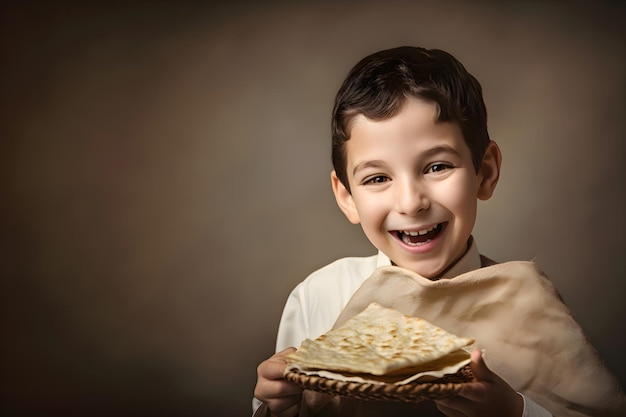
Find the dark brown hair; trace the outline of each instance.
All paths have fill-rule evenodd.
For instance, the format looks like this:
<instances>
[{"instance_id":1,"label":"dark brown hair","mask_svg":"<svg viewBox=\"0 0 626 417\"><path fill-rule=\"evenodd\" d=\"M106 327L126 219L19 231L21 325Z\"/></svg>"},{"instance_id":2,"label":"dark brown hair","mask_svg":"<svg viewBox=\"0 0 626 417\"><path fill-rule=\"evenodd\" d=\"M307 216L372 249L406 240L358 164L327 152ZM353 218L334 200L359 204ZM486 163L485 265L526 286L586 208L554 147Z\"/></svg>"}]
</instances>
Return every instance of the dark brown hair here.
<instances>
[{"instance_id":1,"label":"dark brown hair","mask_svg":"<svg viewBox=\"0 0 626 417\"><path fill-rule=\"evenodd\" d=\"M457 123L472 154L474 168L478 170L490 140L487 129L487 115L480 84L464 67L458 60L448 53L440 50L405 46L376 52L364 58L353 67L337 93L332 116L332 162L338 177L350 191L346 169L345 143L350 139L351 121L356 115L361 114L372 120L384 120L392 117L400 111L407 98L414 97L436 103L438 107L438 122L450 122Z\"/></svg>"}]
</instances>

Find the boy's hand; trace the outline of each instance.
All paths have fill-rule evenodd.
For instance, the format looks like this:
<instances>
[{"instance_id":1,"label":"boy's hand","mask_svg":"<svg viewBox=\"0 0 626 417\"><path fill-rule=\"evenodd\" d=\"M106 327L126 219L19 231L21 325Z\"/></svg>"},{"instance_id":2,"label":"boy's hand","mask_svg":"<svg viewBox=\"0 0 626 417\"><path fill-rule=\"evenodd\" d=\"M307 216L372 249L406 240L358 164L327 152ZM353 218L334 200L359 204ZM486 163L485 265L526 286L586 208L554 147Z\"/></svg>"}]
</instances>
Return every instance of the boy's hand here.
<instances>
[{"instance_id":1,"label":"boy's hand","mask_svg":"<svg viewBox=\"0 0 626 417\"><path fill-rule=\"evenodd\" d=\"M299 411L302 394L302 388L284 379L283 375L287 362L285 356L297 350L292 347L284 350L274 355L260 364L257 369L258 376L254 396L261 401L267 404L268 408L279 417L292 417L297 415Z\"/></svg>"},{"instance_id":2,"label":"boy's hand","mask_svg":"<svg viewBox=\"0 0 626 417\"><path fill-rule=\"evenodd\" d=\"M523 398L500 377L488 369L482 357L481 351L476 349L472 352L470 365L475 376L475 381L465 384L458 394L454 397L435 401L438 409L448 417L496 416L503 417L521 417L524 409Z\"/></svg>"}]
</instances>

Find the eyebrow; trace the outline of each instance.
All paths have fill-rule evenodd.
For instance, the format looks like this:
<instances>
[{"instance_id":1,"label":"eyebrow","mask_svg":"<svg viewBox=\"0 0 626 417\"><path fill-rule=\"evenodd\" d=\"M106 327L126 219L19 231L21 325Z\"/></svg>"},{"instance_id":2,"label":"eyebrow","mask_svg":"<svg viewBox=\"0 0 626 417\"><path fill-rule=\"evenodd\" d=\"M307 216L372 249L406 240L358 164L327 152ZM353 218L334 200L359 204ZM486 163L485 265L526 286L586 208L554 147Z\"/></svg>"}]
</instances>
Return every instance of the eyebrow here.
<instances>
[{"instance_id":1,"label":"eyebrow","mask_svg":"<svg viewBox=\"0 0 626 417\"><path fill-rule=\"evenodd\" d=\"M461 155L457 149L448 145L441 145L431 148L424 152L421 156L424 157L431 157L441 153L449 153L454 155L458 157L461 157Z\"/></svg>"},{"instance_id":2,"label":"eyebrow","mask_svg":"<svg viewBox=\"0 0 626 417\"><path fill-rule=\"evenodd\" d=\"M447 153L455 155L453 156L461 157L461 154L454 148L450 146L446 145L440 145L429 149L420 154L420 158L429 158L442 153ZM382 160L367 160L359 163L355 166L352 173L354 177L359 170L367 168L377 168L386 165L386 162Z\"/></svg>"},{"instance_id":3,"label":"eyebrow","mask_svg":"<svg viewBox=\"0 0 626 417\"><path fill-rule=\"evenodd\" d=\"M361 170L367 168L377 168L385 165L385 162L382 160L367 160L369 161L365 161L358 163L354 168L352 173L354 177L359 170Z\"/></svg>"}]
</instances>

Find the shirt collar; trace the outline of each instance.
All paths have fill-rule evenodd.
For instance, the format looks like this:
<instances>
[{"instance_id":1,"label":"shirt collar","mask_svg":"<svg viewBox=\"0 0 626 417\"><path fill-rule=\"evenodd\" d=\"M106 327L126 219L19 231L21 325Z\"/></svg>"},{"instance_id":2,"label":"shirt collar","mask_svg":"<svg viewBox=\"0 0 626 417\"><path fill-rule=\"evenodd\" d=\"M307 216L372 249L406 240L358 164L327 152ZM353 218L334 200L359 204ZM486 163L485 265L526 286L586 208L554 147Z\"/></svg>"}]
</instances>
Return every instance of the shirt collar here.
<instances>
[{"instance_id":1,"label":"shirt collar","mask_svg":"<svg viewBox=\"0 0 626 417\"><path fill-rule=\"evenodd\" d=\"M481 267L481 260L479 251L475 241L471 235L468 243L469 247L465 254L456 262L445 271L439 279L448 279L479 268ZM388 266L392 265L390 258L379 250L377 257L377 267Z\"/></svg>"}]
</instances>

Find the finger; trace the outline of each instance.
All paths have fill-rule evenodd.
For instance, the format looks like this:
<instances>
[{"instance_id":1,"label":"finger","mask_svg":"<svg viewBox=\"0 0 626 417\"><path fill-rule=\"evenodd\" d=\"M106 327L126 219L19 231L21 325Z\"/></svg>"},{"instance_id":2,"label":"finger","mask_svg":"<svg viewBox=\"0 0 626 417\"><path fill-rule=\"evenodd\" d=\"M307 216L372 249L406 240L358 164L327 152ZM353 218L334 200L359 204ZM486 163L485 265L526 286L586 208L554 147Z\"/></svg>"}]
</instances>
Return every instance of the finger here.
<instances>
[{"instance_id":1,"label":"finger","mask_svg":"<svg viewBox=\"0 0 626 417\"><path fill-rule=\"evenodd\" d=\"M438 410L447 417L466 417L466 415L461 411L455 408L450 406L450 400L435 400L435 404Z\"/></svg>"},{"instance_id":2,"label":"finger","mask_svg":"<svg viewBox=\"0 0 626 417\"><path fill-rule=\"evenodd\" d=\"M298 403L293 405L287 409L283 411L279 412L272 412L278 417L292 417L296 416L297 417L300 410L300 404Z\"/></svg>"},{"instance_id":3,"label":"finger","mask_svg":"<svg viewBox=\"0 0 626 417\"><path fill-rule=\"evenodd\" d=\"M296 348L294 347L289 347L275 354L274 357L278 357L283 358L292 353L296 351Z\"/></svg>"},{"instance_id":4,"label":"finger","mask_svg":"<svg viewBox=\"0 0 626 417\"><path fill-rule=\"evenodd\" d=\"M275 379L282 379L283 377L287 362L285 357L289 354L295 351L295 348L288 348L276 354L267 360L262 362L257 368L257 374L263 378L272 380Z\"/></svg>"},{"instance_id":5,"label":"finger","mask_svg":"<svg viewBox=\"0 0 626 417\"><path fill-rule=\"evenodd\" d=\"M268 405L271 410L278 416L293 416L298 414L300 406L301 400L301 394L283 398L279 400L275 400L271 401Z\"/></svg>"},{"instance_id":6,"label":"finger","mask_svg":"<svg viewBox=\"0 0 626 417\"><path fill-rule=\"evenodd\" d=\"M291 347L290 348L284 349L284 350L274 354L273 356L269 358L269 361L282 364L283 366L287 364L287 356L292 353L296 351L296 349Z\"/></svg>"},{"instance_id":7,"label":"finger","mask_svg":"<svg viewBox=\"0 0 626 417\"><path fill-rule=\"evenodd\" d=\"M271 398L279 398L291 396L296 395L300 395L303 390L299 385L283 379L279 379L277 380L270 380L265 382L265 387L266 392L271 393L268 397Z\"/></svg>"},{"instance_id":8,"label":"finger","mask_svg":"<svg viewBox=\"0 0 626 417\"><path fill-rule=\"evenodd\" d=\"M299 402L303 389L296 385L285 381L263 381L258 383L254 391L254 397L265 403L272 404L279 404L284 403L291 404L294 402Z\"/></svg>"},{"instance_id":9,"label":"finger","mask_svg":"<svg viewBox=\"0 0 626 417\"><path fill-rule=\"evenodd\" d=\"M281 362L270 359L261 363L257 368L257 373L259 378L263 378L269 380L273 380L282 379L284 374L285 364Z\"/></svg>"},{"instance_id":10,"label":"finger","mask_svg":"<svg viewBox=\"0 0 626 417\"><path fill-rule=\"evenodd\" d=\"M453 409L458 411L467 409L472 407L473 401L458 395L447 398L434 400L436 404L440 404L450 409Z\"/></svg>"},{"instance_id":11,"label":"finger","mask_svg":"<svg viewBox=\"0 0 626 417\"><path fill-rule=\"evenodd\" d=\"M471 354L471 361L470 366L474 375L476 379L480 381L493 382L495 378L495 374L487 367L482 356L482 352L478 349L474 349Z\"/></svg>"},{"instance_id":12,"label":"finger","mask_svg":"<svg viewBox=\"0 0 626 417\"><path fill-rule=\"evenodd\" d=\"M475 402L480 402L485 401L488 396L488 383L483 381L476 381L463 384L457 395L465 399Z\"/></svg>"}]
</instances>

